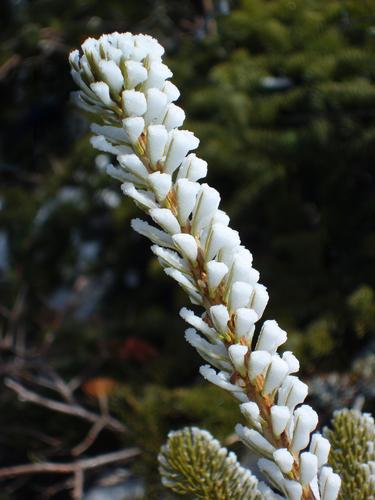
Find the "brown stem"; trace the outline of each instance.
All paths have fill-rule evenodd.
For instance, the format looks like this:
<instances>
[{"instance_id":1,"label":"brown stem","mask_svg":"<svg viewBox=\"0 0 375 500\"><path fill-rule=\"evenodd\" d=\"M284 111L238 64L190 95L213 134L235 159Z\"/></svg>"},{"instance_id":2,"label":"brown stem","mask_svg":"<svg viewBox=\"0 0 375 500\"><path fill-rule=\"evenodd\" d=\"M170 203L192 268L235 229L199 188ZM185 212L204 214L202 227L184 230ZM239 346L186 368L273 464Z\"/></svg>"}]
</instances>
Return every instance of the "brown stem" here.
<instances>
[{"instance_id":1,"label":"brown stem","mask_svg":"<svg viewBox=\"0 0 375 500\"><path fill-rule=\"evenodd\" d=\"M73 483L74 485L72 493L72 500L81 500L83 494L84 482L84 474L82 469L77 469L74 473L74 478Z\"/></svg>"},{"instance_id":2,"label":"brown stem","mask_svg":"<svg viewBox=\"0 0 375 500\"><path fill-rule=\"evenodd\" d=\"M28 474L52 473L61 474L69 474L100 467L112 463L130 459L139 455L141 451L137 448L130 448L111 453L99 455L91 458L83 459L67 463L60 463L46 462L27 464L0 468L0 478L5 478Z\"/></svg>"},{"instance_id":3,"label":"brown stem","mask_svg":"<svg viewBox=\"0 0 375 500\"><path fill-rule=\"evenodd\" d=\"M81 418L90 422L95 423L103 418L102 416L88 410L77 404L69 404L47 398L29 390L14 380L9 378L6 378L4 383L9 388L16 392L21 400L31 402L47 408L51 410ZM106 427L116 432L123 433L127 431L127 428L120 422L116 419L108 415L105 418L105 427Z\"/></svg>"},{"instance_id":4,"label":"brown stem","mask_svg":"<svg viewBox=\"0 0 375 500\"><path fill-rule=\"evenodd\" d=\"M103 417L93 424L86 436L81 442L72 449L72 456L79 456L91 446L105 426L106 419L107 418Z\"/></svg>"}]
</instances>

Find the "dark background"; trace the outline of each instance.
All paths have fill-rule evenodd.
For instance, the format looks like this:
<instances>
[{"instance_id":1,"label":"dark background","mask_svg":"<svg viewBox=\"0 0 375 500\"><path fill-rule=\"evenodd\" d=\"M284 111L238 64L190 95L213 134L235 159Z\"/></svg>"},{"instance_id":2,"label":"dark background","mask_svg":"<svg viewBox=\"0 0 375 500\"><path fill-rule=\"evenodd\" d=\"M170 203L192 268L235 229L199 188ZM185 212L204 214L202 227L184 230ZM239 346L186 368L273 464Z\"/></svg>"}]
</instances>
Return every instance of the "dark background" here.
<instances>
[{"instance_id":1,"label":"dark background","mask_svg":"<svg viewBox=\"0 0 375 500\"><path fill-rule=\"evenodd\" d=\"M202 383L197 373L201 361L183 339L184 325L177 312L188 301L160 269L145 240L132 232L129 222L138 212L103 171L109 158L94 151L89 144L88 122L69 103L69 92L74 89L67 61L68 54L88 37L114 31L144 32L156 36L166 49L166 60L182 93L180 103L188 117L185 125L202 140L197 154L209 162L208 182L219 190L232 223L254 255L254 262L271 297L265 318L275 318L289 333L288 346L301 360L303 378L310 380L313 404L320 410L322 423L326 423L335 408L355 404L371 412L374 408L375 236L374 158L375 146L375 1L307 0L180 1L176 0L2 0L0 7L0 95L1 117L0 154L0 286L2 339L0 343L1 375L4 382L9 377L48 397L57 396L37 380L58 374L66 381L79 377L74 394L81 404L94 410L98 406L87 388L87 381L106 378L116 384L109 397L111 413L130 427L131 432L123 437L105 430L85 453L85 457L131 445L141 446L142 453L131 468L136 478L145 480L149 498L161 498L155 456L169 429L193 423L206 428L225 441L239 417L235 404L222 392ZM0 398L0 460L3 466L45 460L68 460L71 448L85 436L89 424L16 399L14 392L3 386ZM59 477L25 476L2 483L0 499L67 498L68 492L47 496ZM87 476L87 489L98 480L98 471Z\"/></svg>"}]
</instances>

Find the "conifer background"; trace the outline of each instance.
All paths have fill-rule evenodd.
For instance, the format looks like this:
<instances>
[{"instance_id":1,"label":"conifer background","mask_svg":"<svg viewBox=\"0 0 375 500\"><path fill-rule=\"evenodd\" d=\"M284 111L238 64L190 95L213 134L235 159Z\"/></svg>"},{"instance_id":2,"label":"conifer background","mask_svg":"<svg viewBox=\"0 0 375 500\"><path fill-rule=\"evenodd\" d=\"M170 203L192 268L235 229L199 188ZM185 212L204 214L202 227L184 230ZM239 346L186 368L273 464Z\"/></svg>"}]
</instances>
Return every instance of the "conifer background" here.
<instances>
[{"instance_id":1,"label":"conifer background","mask_svg":"<svg viewBox=\"0 0 375 500\"><path fill-rule=\"evenodd\" d=\"M375 411L375 395L362 380L374 378L375 322L375 170L375 1L261 0L223 1L210 2L169 0L125 1L115 0L3 0L0 6L0 102L2 122L0 141L0 292L3 335L16 330L24 336L27 355L36 364L46 350L49 364L67 379L80 373L85 381L95 376L114 378L119 386L110 403L111 411L130 426L132 433L123 440L105 432L94 445L94 451L109 451L125 444L137 444L145 451L134 467L136 476L144 477L152 494L159 490L156 456L168 430L195 423L225 440L232 431L238 412L223 393L202 383L196 374L200 361L183 337L184 325L176 313L184 303L183 295L167 280L144 241L130 230L129 221L138 213L102 171L106 158L96 154L88 143L89 131L85 120L68 102L73 87L66 58L86 37L116 30L148 33L159 38L167 51L167 59L182 94L181 102L188 118L186 124L200 139L199 155L209 162L208 181L222 193L224 207L250 250L272 297L266 313L289 332L289 346L300 358L305 378L311 378L323 411L322 424L330 417L325 400L332 410L350 404L362 394L366 411ZM11 391L3 390L0 397L0 465L63 457L85 432L85 424L18 401ZM6 482L0 499L37 498L53 478L24 479L15 493ZM2 376L8 375L14 354L2 341L0 353ZM64 445L51 451L37 433L41 431L60 438ZM79 389L88 406L95 404ZM332 384L332 372L337 372L338 384Z\"/></svg>"}]
</instances>

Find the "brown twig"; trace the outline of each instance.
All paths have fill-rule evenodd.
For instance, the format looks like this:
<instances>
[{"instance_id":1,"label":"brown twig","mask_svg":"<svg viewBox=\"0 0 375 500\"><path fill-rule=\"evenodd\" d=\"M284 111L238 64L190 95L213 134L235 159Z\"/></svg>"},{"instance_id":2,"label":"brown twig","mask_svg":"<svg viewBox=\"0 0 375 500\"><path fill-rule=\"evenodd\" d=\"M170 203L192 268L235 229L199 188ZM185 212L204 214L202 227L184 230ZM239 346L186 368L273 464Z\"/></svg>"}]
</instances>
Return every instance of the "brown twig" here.
<instances>
[{"instance_id":1,"label":"brown twig","mask_svg":"<svg viewBox=\"0 0 375 500\"><path fill-rule=\"evenodd\" d=\"M119 451L100 455L90 458L74 461L70 463L60 463L46 462L27 464L0 468L0 478L5 478L28 474L54 473L59 474L74 474L78 471L84 472L83 471L96 468L116 462L128 460L137 456L141 453L138 448L129 448Z\"/></svg>"},{"instance_id":2,"label":"brown twig","mask_svg":"<svg viewBox=\"0 0 375 500\"><path fill-rule=\"evenodd\" d=\"M48 500L55 495L60 492L66 490L72 490L74 487L74 478L70 477L67 478L69 479L64 479L64 481L59 482L47 487L43 487L43 491L40 492L41 498L41 500Z\"/></svg>"},{"instance_id":3,"label":"brown twig","mask_svg":"<svg viewBox=\"0 0 375 500\"><path fill-rule=\"evenodd\" d=\"M96 423L103 418L102 415L92 412L77 404L70 403L70 404L50 399L31 391L12 379L6 378L4 382L7 387L16 392L21 400L34 403L40 406L42 406L54 411L78 417L93 423ZM127 431L127 428L119 421L113 417L106 415L105 417L105 427L117 432L123 433Z\"/></svg>"},{"instance_id":4,"label":"brown twig","mask_svg":"<svg viewBox=\"0 0 375 500\"><path fill-rule=\"evenodd\" d=\"M17 67L21 63L22 59L19 54L14 54L0 66L0 80L5 79L10 72L12 70Z\"/></svg>"},{"instance_id":5,"label":"brown twig","mask_svg":"<svg viewBox=\"0 0 375 500\"><path fill-rule=\"evenodd\" d=\"M58 373L49 366L43 366L43 370L48 373L48 377L40 375L34 376L30 375L29 378L31 382L35 383L40 386L50 389L60 394L67 404L71 404L75 403L73 392L74 392Z\"/></svg>"},{"instance_id":6,"label":"brown twig","mask_svg":"<svg viewBox=\"0 0 375 500\"><path fill-rule=\"evenodd\" d=\"M86 436L82 441L82 442L75 446L71 451L73 456L79 456L91 446L94 442L99 434L105 427L106 421L107 416L104 416L98 420L93 425Z\"/></svg>"},{"instance_id":7,"label":"brown twig","mask_svg":"<svg viewBox=\"0 0 375 500\"><path fill-rule=\"evenodd\" d=\"M54 448L61 447L63 443L61 439L56 437L50 436L38 430L31 428L27 428L21 425L10 425L7 429L7 434L2 437L8 441L15 435L21 436L25 436L27 438L31 437L49 446ZM2 438L0 442L4 440Z\"/></svg>"},{"instance_id":8,"label":"brown twig","mask_svg":"<svg viewBox=\"0 0 375 500\"><path fill-rule=\"evenodd\" d=\"M75 500L81 500L83 494L84 482L84 474L82 470L83 469L79 469L74 472L74 484L72 494L72 499Z\"/></svg>"},{"instance_id":9,"label":"brown twig","mask_svg":"<svg viewBox=\"0 0 375 500\"><path fill-rule=\"evenodd\" d=\"M96 468L116 462L128 460L137 456L141 451L137 448L129 448L122 450L86 459L77 460L70 463L61 463L45 462L29 464L0 468L0 479L4 479L12 477L33 474L51 473L58 474L72 474L72 478L66 482L59 485L59 489L72 488L71 495L72 500L81 500L83 495L84 485L84 471Z\"/></svg>"}]
</instances>

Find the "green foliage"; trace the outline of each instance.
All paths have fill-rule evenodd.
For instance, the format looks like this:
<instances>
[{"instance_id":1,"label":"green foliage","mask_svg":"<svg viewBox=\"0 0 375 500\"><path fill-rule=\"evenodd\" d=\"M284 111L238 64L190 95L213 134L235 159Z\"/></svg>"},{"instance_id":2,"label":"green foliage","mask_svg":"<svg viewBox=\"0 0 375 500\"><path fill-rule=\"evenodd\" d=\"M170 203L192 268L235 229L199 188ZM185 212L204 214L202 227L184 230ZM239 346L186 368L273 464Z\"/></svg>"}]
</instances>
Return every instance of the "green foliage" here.
<instances>
[{"instance_id":1,"label":"green foliage","mask_svg":"<svg viewBox=\"0 0 375 500\"><path fill-rule=\"evenodd\" d=\"M234 454L221 446L219 442L213 438L211 434L196 427L187 427L181 430L169 433L167 442L161 449L159 456L160 472L163 484L177 493L182 495L191 494L195 497L211 500L260 500L262 496L257 488L257 479L247 470L240 466Z\"/></svg>"},{"instance_id":2,"label":"green foliage","mask_svg":"<svg viewBox=\"0 0 375 500\"><path fill-rule=\"evenodd\" d=\"M353 322L356 334L360 337L365 336L370 331L374 331L375 327L375 294L373 289L369 286L363 285L353 292L348 299L348 304L353 316Z\"/></svg>"},{"instance_id":3,"label":"green foliage","mask_svg":"<svg viewBox=\"0 0 375 500\"><path fill-rule=\"evenodd\" d=\"M358 334L367 341L374 337L374 325L367 322L368 311L357 307L354 316L350 298L364 282L373 294L375 277L373 272L374 236L371 224L375 211L373 187L373 168L369 159L374 149L375 68L373 59L374 41L371 15L375 7L373 0L368 3L329 1L268 1L244 0L230 15L220 21L219 31L221 51L215 63L210 54L199 85L189 87L184 94L188 115L201 139L201 154L215 167L215 179L227 181L223 191L227 207L245 242L254 251L255 263L261 270L273 297L270 310L298 339L290 339L303 356L302 366L312 369L318 360L321 367L334 351L336 366L344 366L348 346L355 351L358 345ZM191 59L192 73L197 69L197 59Z\"/></svg>"},{"instance_id":4,"label":"green foliage","mask_svg":"<svg viewBox=\"0 0 375 500\"><path fill-rule=\"evenodd\" d=\"M342 478L342 485L339 498L341 500L353 499L358 500L373 500L375 497L375 426L373 418L368 414L363 414L355 410L349 410L345 409L336 412L333 417L331 429L325 429L325 435L329 440L331 444L331 451L329 459L329 463L333 468Z\"/></svg>"},{"instance_id":5,"label":"green foliage","mask_svg":"<svg viewBox=\"0 0 375 500\"><path fill-rule=\"evenodd\" d=\"M137 461L134 468L135 472L147 479L148 495L152 498L160 497L160 482L157 472L157 456L167 434L171 428L195 424L203 425L220 439L224 439L233 433L233 429L239 418L239 411L232 398L217 387L206 384L171 389L153 384L140 387L136 385L132 387L125 385L121 385L116 392L116 396L112 402L112 410L126 423L130 430L136 445L142 449L142 461Z\"/></svg>"}]
</instances>

